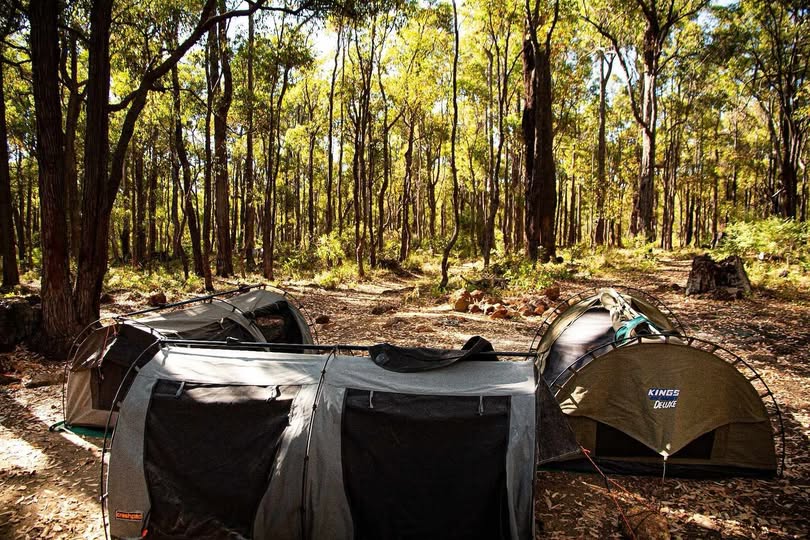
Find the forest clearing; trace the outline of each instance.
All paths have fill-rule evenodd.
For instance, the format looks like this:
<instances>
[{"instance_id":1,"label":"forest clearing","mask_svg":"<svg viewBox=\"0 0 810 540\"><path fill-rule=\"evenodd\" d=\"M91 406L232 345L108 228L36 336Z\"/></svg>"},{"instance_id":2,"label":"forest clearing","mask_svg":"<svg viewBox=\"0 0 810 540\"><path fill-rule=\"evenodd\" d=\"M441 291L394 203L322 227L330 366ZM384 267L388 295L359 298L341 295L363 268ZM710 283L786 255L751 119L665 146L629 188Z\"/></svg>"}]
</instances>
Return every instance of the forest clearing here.
<instances>
[{"instance_id":1,"label":"forest clearing","mask_svg":"<svg viewBox=\"0 0 810 540\"><path fill-rule=\"evenodd\" d=\"M807 512L810 507L810 390L806 362L810 333L804 324L810 316L810 299L807 292L791 293L791 300L774 291L760 288L752 298L734 301L683 295L690 259L660 259L654 273L623 269L590 277L586 270L559 282L562 296L591 287L615 285L620 278L625 285L641 288L669 305L695 335L724 343L754 365L771 386L783 410L787 437L785 475L766 480L738 478L703 480L634 476L611 476L627 492L613 489L625 513L653 506L664 517L674 538L804 538L810 525ZM21 381L0 386L2 436L0 440L0 479L3 512L0 523L0 538L103 538L99 500L100 440L50 432L47 427L62 419L62 384L28 388ZM365 343L390 342L404 345L456 348L472 335L483 335L503 349L524 350L530 345L542 316L491 319L488 315L454 312L446 295L437 297L424 290L434 276L402 276L382 271L369 281L348 284L329 291L307 280L281 283L296 294L311 315L328 315L328 323L314 325L320 343ZM537 476L537 538L624 538L619 525L620 515L597 474L540 471ZM3 356L5 375L36 379L40 372L60 375L64 364L44 361L22 348ZM144 306L145 296L123 292L114 295L110 309L127 312ZM454 269L454 273L472 273L471 267ZM169 296L174 301L186 295Z\"/></svg>"},{"instance_id":2,"label":"forest clearing","mask_svg":"<svg viewBox=\"0 0 810 540\"><path fill-rule=\"evenodd\" d=\"M810 7L797 0L502 0L147 0L0 0L0 538L388 537L635 538L806 538L810 529L810 239L807 129L810 124ZM118 442L76 434L114 430ZM207 414L220 420L215 431L206 428Z\"/></svg>"}]
</instances>

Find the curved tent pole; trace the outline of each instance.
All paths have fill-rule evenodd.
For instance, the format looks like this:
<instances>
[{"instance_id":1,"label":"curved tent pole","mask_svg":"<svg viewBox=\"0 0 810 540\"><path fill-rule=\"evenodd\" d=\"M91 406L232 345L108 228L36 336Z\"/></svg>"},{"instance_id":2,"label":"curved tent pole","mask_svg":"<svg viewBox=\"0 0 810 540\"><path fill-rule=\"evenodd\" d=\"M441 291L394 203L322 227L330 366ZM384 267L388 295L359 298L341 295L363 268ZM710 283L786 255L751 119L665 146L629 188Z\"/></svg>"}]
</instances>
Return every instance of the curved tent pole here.
<instances>
[{"instance_id":1,"label":"curved tent pole","mask_svg":"<svg viewBox=\"0 0 810 540\"><path fill-rule=\"evenodd\" d=\"M160 334L150 328L150 333L158 336L153 343L144 349L130 366L125 373L113 399L112 405L109 411L105 425L102 446L102 453L100 463L99 501L101 505L102 523L104 528L105 540L110 539L107 533L108 519L105 506L108 493L106 489L104 461L107 451L112 449L115 437L115 427L110 434L110 427L113 413L117 405L124 384L134 369L137 370L136 366L143 356L152 346L161 342ZM107 443L109 439L109 448Z\"/></svg>"},{"instance_id":2,"label":"curved tent pole","mask_svg":"<svg viewBox=\"0 0 810 540\"><path fill-rule=\"evenodd\" d=\"M282 293L282 295L292 301L297 310L304 316L307 323L310 328L313 339L316 344L319 342L316 326L312 317L301 301L295 295L284 289L273 287L278 292Z\"/></svg>"},{"instance_id":3,"label":"curved tent pole","mask_svg":"<svg viewBox=\"0 0 810 540\"><path fill-rule=\"evenodd\" d=\"M89 331L93 329L103 321L114 321L117 319L113 316L105 316L94 321L85 326L75 337L69 350L67 360L66 358L63 372L62 397L62 415L66 426L67 425L66 416L66 399L68 379L69 373L75 363L77 354L81 347L91 335ZM80 343L78 340L84 336ZM106 348L106 337L104 346Z\"/></svg>"},{"instance_id":4,"label":"curved tent pole","mask_svg":"<svg viewBox=\"0 0 810 540\"><path fill-rule=\"evenodd\" d=\"M773 430L773 435L779 446L777 453L778 458L777 475L781 477L784 473L786 458L786 438L782 413L774 394L761 376L751 364L738 355L726 348L710 341L691 336L676 336L663 334L655 337L659 339L663 338L666 343L676 345L684 346L712 354L736 369L754 387L767 409L771 409L768 414ZM576 374L593 361L603 356L608 348L612 350L623 346L642 343L645 336L634 336L593 348L568 364L548 386L555 396L570 380ZM571 374L566 380L560 381L561 377L567 373ZM748 374L739 367L741 365L747 370ZM597 355L600 350L604 352ZM754 383L758 384L759 388Z\"/></svg>"},{"instance_id":5,"label":"curved tent pole","mask_svg":"<svg viewBox=\"0 0 810 540\"><path fill-rule=\"evenodd\" d=\"M247 321L250 327L261 335L261 331L260 330L253 319L248 317L244 311L233 304L224 299L220 298L211 298L211 302L216 301L225 304L231 308L232 312L237 313L242 316L245 321Z\"/></svg>"},{"instance_id":6,"label":"curved tent pole","mask_svg":"<svg viewBox=\"0 0 810 540\"><path fill-rule=\"evenodd\" d=\"M287 290L276 286L264 284L258 284L250 287L251 288L262 288L266 290L270 290L279 295L292 302L294 307L301 313L310 329L315 344L319 343L316 326L312 317L301 301L294 295Z\"/></svg>"},{"instance_id":7,"label":"curved tent pole","mask_svg":"<svg viewBox=\"0 0 810 540\"><path fill-rule=\"evenodd\" d=\"M226 348L246 350L255 350L273 352L305 352L314 351L318 353L329 353L334 350L349 352L368 352L371 347L367 345L349 344L325 345L258 342L245 342L236 340L220 341L214 341L179 339L170 339L159 339L161 347L170 345L205 348ZM522 358L532 357L533 353L518 351L485 351L475 353L479 356L498 356Z\"/></svg>"},{"instance_id":8,"label":"curved tent pole","mask_svg":"<svg viewBox=\"0 0 810 540\"><path fill-rule=\"evenodd\" d=\"M560 302L552 309L554 310L544 318L536 332L529 350L539 354L539 343L548 330L557 319L561 315L570 307L597 293L600 290L607 287L592 287L571 295ZM615 289L620 293L624 292L633 296L638 296L660 310L667 318L673 322L679 334L686 335L686 329L677 316L665 303L656 297L639 289L620 285L608 287Z\"/></svg>"},{"instance_id":9,"label":"curved tent pole","mask_svg":"<svg viewBox=\"0 0 810 540\"><path fill-rule=\"evenodd\" d=\"M119 319L131 317L144 314L182 306L197 302L202 302L223 296L245 292L257 288L264 287L264 284L255 284L242 286L238 288L220 292L176 302L164 304L158 306L114 316L115 319Z\"/></svg>"},{"instance_id":10,"label":"curved tent pole","mask_svg":"<svg viewBox=\"0 0 810 540\"><path fill-rule=\"evenodd\" d=\"M307 507L306 486L308 481L310 452L312 436L314 427L314 420L317 409L318 403L321 398L327 368L331 359L337 356L341 346L337 345L332 347L326 358L322 367L316 391L310 411L303 465L302 470L302 476L300 510L300 518L301 534L302 538L306 538L306 511Z\"/></svg>"}]
</instances>

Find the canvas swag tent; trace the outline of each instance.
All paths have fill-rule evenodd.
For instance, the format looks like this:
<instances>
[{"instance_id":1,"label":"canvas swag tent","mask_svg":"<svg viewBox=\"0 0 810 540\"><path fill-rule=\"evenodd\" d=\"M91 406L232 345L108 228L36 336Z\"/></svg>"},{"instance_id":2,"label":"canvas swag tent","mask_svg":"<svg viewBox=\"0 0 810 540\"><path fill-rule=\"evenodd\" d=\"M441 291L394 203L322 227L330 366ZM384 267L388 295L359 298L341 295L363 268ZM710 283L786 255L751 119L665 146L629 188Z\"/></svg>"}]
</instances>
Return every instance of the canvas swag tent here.
<instances>
[{"instance_id":1,"label":"canvas swag tent","mask_svg":"<svg viewBox=\"0 0 810 540\"><path fill-rule=\"evenodd\" d=\"M539 371L555 396L578 439L606 472L641 474L667 474L687 476L736 475L767 476L775 474L784 461L784 433L779 408L772 393L754 368L722 346L683 335L680 325L664 306L639 292L604 289L580 294L562 303L542 325L534 344ZM590 463L583 458L559 464L568 468L592 470Z\"/></svg>"},{"instance_id":2,"label":"canvas swag tent","mask_svg":"<svg viewBox=\"0 0 810 540\"><path fill-rule=\"evenodd\" d=\"M137 376L121 408L111 447L106 503L110 531L115 538L218 538L293 539L356 538L529 539L534 537L534 479L537 464L578 450L567 424L544 384L538 384L532 361L499 361L480 339L459 352L372 346L369 357L348 356L342 346L316 354L265 351L165 344Z\"/></svg>"},{"instance_id":3,"label":"canvas swag tent","mask_svg":"<svg viewBox=\"0 0 810 540\"><path fill-rule=\"evenodd\" d=\"M113 318L110 325L96 327L76 345L74 354L68 364L64 396L65 424L70 427L104 428L108 420L115 425L117 402L123 398L136 371L149 361L157 351L160 339L175 338L205 340L221 340L232 339L240 341L310 344L313 340L306 318L295 302L285 292L261 288L235 290L232 296L225 298L221 295L206 297L187 307L173 311L157 309Z\"/></svg>"}]
</instances>

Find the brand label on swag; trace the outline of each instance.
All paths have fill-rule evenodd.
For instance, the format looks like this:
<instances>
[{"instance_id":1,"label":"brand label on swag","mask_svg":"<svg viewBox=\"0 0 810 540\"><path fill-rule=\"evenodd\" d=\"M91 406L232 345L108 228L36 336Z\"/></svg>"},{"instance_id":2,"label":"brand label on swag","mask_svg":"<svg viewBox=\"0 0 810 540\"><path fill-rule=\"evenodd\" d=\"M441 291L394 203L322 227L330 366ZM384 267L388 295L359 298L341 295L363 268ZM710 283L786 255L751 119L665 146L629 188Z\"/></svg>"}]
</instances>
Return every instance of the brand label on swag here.
<instances>
[{"instance_id":1,"label":"brand label on swag","mask_svg":"<svg viewBox=\"0 0 810 540\"><path fill-rule=\"evenodd\" d=\"M678 389L654 388L650 388L647 393L648 397L653 403L653 409L668 409L676 407L680 392L681 391Z\"/></svg>"}]
</instances>

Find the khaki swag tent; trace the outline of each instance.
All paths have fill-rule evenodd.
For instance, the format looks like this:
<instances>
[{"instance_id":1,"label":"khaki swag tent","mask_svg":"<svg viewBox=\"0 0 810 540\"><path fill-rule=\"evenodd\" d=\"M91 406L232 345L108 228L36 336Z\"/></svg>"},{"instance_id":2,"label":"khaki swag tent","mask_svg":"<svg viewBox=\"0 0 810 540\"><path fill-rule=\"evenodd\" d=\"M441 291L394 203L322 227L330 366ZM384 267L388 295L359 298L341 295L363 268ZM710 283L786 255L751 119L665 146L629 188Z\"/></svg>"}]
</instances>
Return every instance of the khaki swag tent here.
<instances>
[{"instance_id":1,"label":"khaki swag tent","mask_svg":"<svg viewBox=\"0 0 810 540\"><path fill-rule=\"evenodd\" d=\"M714 475L768 476L777 472L778 462L775 441L784 449L783 429L778 405L764 381L749 364L722 347L684 335L678 322L663 305L637 291L606 289L580 294L562 303L542 325L535 343L539 370L559 403L580 443L606 472L636 474L662 474L703 477ZM593 470L589 461L583 457L559 464L566 468Z\"/></svg>"},{"instance_id":2,"label":"khaki swag tent","mask_svg":"<svg viewBox=\"0 0 810 540\"><path fill-rule=\"evenodd\" d=\"M139 373L122 405L110 448L105 512L113 538L246 538L279 540L340 538L467 539L534 539L534 480L537 463L579 450L569 428L544 383L538 385L532 360L500 361L486 341L475 337L461 350L405 349L383 344L369 348L369 356L347 356L347 346L314 346L322 354L303 354L293 346L278 346L281 352L245 349L245 345L216 348L200 343L190 347L167 343Z\"/></svg>"},{"instance_id":3,"label":"khaki swag tent","mask_svg":"<svg viewBox=\"0 0 810 540\"><path fill-rule=\"evenodd\" d=\"M225 293L179 303L183 305L195 304L177 311L149 310L116 318L112 324L94 329L81 341L68 365L64 397L65 425L69 427L104 428L108 421L114 426L116 418L116 402L123 398L136 371L149 362L158 349L160 339L233 340L244 341L305 344L314 343L309 327L302 313L285 293L259 288L253 288L223 299Z\"/></svg>"}]
</instances>

